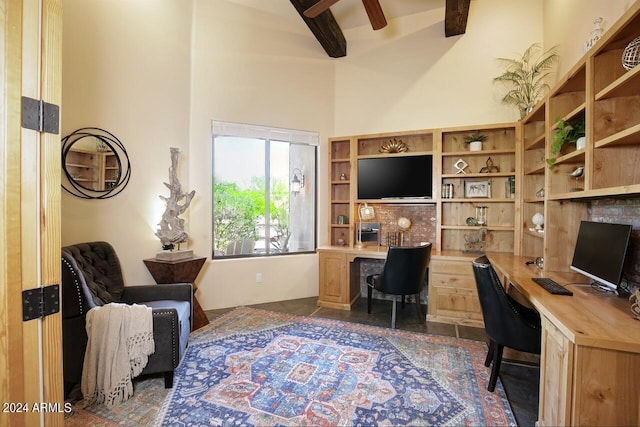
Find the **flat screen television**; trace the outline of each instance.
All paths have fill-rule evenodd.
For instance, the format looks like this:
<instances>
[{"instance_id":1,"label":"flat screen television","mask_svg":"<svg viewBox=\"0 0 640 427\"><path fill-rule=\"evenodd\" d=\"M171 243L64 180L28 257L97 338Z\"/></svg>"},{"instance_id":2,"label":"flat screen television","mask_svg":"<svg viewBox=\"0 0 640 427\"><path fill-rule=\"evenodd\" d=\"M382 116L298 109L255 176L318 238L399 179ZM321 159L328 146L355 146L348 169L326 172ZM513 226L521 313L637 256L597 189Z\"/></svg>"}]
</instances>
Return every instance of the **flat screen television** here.
<instances>
[{"instance_id":1,"label":"flat screen television","mask_svg":"<svg viewBox=\"0 0 640 427\"><path fill-rule=\"evenodd\" d=\"M632 229L631 225L622 224L582 221L580 224L572 262L570 268L594 280L596 285L602 286L609 290L617 290L622 278L624 262Z\"/></svg>"},{"instance_id":2,"label":"flat screen television","mask_svg":"<svg viewBox=\"0 0 640 427\"><path fill-rule=\"evenodd\" d=\"M357 196L359 200L374 199L430 198L432 198L433 172L433 160L432 155L417 155L413 156L394 156L375 158L364 158L358 159L357 170Z\"/></svg>"}]
</instances>

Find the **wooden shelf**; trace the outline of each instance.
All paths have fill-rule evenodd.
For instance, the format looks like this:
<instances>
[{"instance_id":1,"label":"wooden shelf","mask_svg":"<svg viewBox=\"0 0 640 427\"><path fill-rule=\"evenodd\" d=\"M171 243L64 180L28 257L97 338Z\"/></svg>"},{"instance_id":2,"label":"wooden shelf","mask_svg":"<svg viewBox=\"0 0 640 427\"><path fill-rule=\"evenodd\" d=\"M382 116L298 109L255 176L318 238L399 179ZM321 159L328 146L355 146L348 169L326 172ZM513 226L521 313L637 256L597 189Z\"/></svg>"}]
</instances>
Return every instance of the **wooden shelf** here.
<instances>
[{"instance_id":1,"label":"wooden shelf","mask_svg":"<svg viewBox=\"0 0 640 427\"><path fill-rule=\"evenodd\" d=\"M523 199L523 202L528 203L544 203L545 199L542 197L538 197L534 198L527 198Z\"/></svg>"},{"instance_id":2,"label":"wooden shelf","mask_svg":"<svg viewBox=\"0 0 640 427\"><path fill-rule=\"evenodd\" d=\"M71 148L66 155L65 160L65 166L67 171L72 177L75 182L80 183L84 187L93 191L102 191L107 189L107 184L111 182L118 182L115 176L120 168L115 162L115 158L112 152L101 152L83 148Z\"/></svg>"},{"instance_id":3,"label":"wooden shelf","mask_svg":"<svg viewBox=\"0 0 640 427\"><path fill-rule=\"evenodd\" d=\"M610 146L623 145L640 145L640 124L636 124L629 127L614 134L602 139L595 142L595 148L601 148Z\"/></svg>"},{"instance_id":4,"label":"wooden shelf","mask_svg":"<svg viewBox=\"0 0 640 427\"><path fill-rule=\"evenodd\" d=\"M544 238L544 232L530 231L532 230L527 229L525 231L524 229L524 234L537 238L541 238L540 239Z\"/></svg>"},{"instance_id":5,"label":"wooden shelf","mask_svg":"<svg viewBox=\"0 0 640 427\"><path fill-rule=\"evenodd\" d=\"M348 246L352 245L353 232L352 234L350 222L353 222L352 209L352 182L351 178L355 172L352 168L352 161L351 163L353 141L351 137L333 138L329 140L329 192L329 213L330 223L328 229L329 244L334 245L344 245ZM347 220L345 224L338 224L338 217L343 217Z\"/></svg>"},{"instance_id":6,"label":"wooden shelf","mask_svg":"<svg viewBox=\"0 0 640 427\"><path fill-rule=\"evenodd\" d=\"M631 95L640 93L640 67L636 67L621 76L602 90L596 94L595 99L597 101L613 98L629 96Z\"/></svg>"},{"instance_id":7,"label":"wooden shelf","mask_svg":"<svg viewBox=\"0 0 640 427\"><path fill-rule=\"evenodd\" d=\"M372 158L389 157L401 157L418 156L428 154L434 154L430 151L418 151L416 152L412 152L390 153L380 153L364 155L358 155L357 158L360 159Z\"/></svg>"},{"instance_id":8,"label":"wooden shelf","mask_svg":"<svg viewBox=\"0 0 640 427\"><path fill-rule=\"evenodd\" d=\"M525 176L526 175L544 175L547 166L543 163L539 164L535 164L531 169L527 169L523 172Z\"/></svg>"},{"instance_id":9,"label":"wooden shelf","mask_svg":"<svg viewBox=\"0 0 640 427\"><path fill-rule=\"evenodd\" d=\"M442 199L441 202L444 203L471 203L475 204L492 203L515 203L515 198L454 198L452 199Z\"/></svg>"},{"instance_id":10,"label":"wooden shelf","mask_svg":"<svg viewBox=\"0 0 640 427\"><path fill-rule=\"evenodd\" d=\"M453 157L476 156L487 156L503 154L514 154L516 150L510 149L506 150L491 150L471 151L467 151L443 152L442 155L444 157Z\"/></svg>"},{"instance_id":11,"label":"wooden shelf","mask_svg":"<svg viewBox=\"0 0 640 427\"><path fill-rule=\"evenodd\" d=\"M473 178L484 178L501 177L505 177L514 176L517 172L495 172L491 173L478 173L456 174L452 174L448 173L446 174L442 174L442 178L450 179L454 179L458 178L460 179Z\"/></svg>"},{"instance_id":12,"label":"wooden shelf","mask_svg":"<svg viewBox=\"0 0 640 427\"><path fill-rule=\"evenodd\" d=\"M357 199L354 201L358 204L365 204L363 203L372 204L386 204L390 205L399 204L434 204L437 202L433 199L417 198L402 198L398 199Z\"/></svg>"},{"instance_id":13,"label":"wooden shelf","mask_svg":"<svg viewBox=\"0 0 640 427\"><path fill-rule=\"evenodd\" d=\"M640 184L629 185L614 187L610 187L599 189L586 190L550 195L547 200L556 200L560 201L565 200L582 200L606 198L637 197L640 193Z\"/></svg>"},{"instance_id":14,"label":"wooden shelf","mask_svg":"<svg viewBox=\"0 0 640 427\"><path fill-rule=\"evenodd\" d=\"M481 228L485 228L491 231L508 231L512 232L515 228L511 226L490 226L492 225L479 226L445 225L444 224L440 227L444 230L456 230L477 231Z\"/></svg>"},{"instance_id":15,"label":"wooden shelf","mask_svg":"<svg viewBox=\"0 0 640 427\"><path fill-rule=\"evenodd\" d=\"M544 133L542 133L529 142L525 144L524 150L529 150L539 148L544 148L546 139Z\"/></svg>"}]
</instances>

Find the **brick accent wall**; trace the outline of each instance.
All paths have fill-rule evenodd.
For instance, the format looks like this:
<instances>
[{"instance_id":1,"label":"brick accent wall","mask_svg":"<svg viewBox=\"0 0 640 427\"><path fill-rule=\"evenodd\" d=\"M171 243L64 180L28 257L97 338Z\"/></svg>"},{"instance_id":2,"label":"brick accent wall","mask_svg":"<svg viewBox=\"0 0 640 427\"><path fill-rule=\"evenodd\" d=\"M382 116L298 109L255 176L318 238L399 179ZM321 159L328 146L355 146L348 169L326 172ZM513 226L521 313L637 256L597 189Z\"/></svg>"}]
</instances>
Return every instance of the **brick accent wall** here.
<instances>
[{"instance_id":1,"label":"brick accent wall","mask_svg":"<svg viewBox=\"0 0 640 427\"><path fill-rule=\"evenodd\" d=\"M412 246L420 244L422 242L430 242L435 245L436 237L436 228L437 222L435 205L420 204L416 205L410 204L405 205L403 204L379 204L374 205L376 217L371 221L380 223L380 243L383 247L388 245L387 238L387 233L400 231L396 223L400 217L407 217L411 222L411 226L409 230L404 233L404 246ZM367 289L366 276L380 272L384 264L384 260L362 260L360 263L360 280L361 297L366 298L367 294ZM373 298L380 299L390 299L391 297L374 291ZM424 303L426 301L427 289L424 290L422 298ZM407 301L414 301L410 297Z\"/></svg>"},{"instance_id":2,"label":"brick accent wall","mask_svg":"<svg viewBox=\"0 0 640 427\"><path fill-rule=\"evenodd\" d=\"M410 230L404 233L404 246L412 246L420 244L422 242L431 242L435 244L436 238L436 226L437 222L435 205L375 205L376 218L374 221L380 223L380 241L382 246L388 246L387 233L400 231L396 223L400 217L407 217L411 222Z\"/></svg>"},{"instance_id":3,"label":"brick accent wall","mask_svg":"<svg viewBox=\"0 0 640 427\"><path fill-rule=\"evenodd\" d=\"M625 264L624 272L628 280L637 286L640 282L640 199L603 199L591 202L588 208L588 220L592 221L631 224L632 230L630 245Z\"/></svg>"}]
</instances>

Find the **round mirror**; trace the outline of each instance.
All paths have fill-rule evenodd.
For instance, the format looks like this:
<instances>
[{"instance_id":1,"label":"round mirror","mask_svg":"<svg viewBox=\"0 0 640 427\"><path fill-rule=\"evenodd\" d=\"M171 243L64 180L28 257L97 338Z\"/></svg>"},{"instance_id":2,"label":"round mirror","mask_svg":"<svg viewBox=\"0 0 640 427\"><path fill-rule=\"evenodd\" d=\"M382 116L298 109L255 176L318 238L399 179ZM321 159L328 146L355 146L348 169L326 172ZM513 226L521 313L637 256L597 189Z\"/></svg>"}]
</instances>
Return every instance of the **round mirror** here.
<instances>
[{"instance_id":1,"label":"round mirror","mask_svg":"<svg viewBox=\"0 0 640 427\"><path fill-rule=\"evenodd\" d=\"M90 199L104 199L112 197L120 193L128 183L131 171L128 155L122 143L110 132L97 128L88 127L76 130L62 139L62 167L67 181L63 180L62 186L64 190L78 197Z\"/></svg>"}]
</instances>

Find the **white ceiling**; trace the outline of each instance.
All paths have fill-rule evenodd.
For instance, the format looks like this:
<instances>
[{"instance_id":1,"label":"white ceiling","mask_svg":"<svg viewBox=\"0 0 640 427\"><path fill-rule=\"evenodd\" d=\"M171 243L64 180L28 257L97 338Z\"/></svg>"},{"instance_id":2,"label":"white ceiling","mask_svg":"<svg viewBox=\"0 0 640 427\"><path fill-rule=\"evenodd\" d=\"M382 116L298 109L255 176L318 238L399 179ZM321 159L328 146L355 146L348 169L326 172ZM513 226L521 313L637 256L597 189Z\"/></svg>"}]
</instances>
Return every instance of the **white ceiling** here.
<instances>
[{"instance_id":1,"label":"white ceiling","mask_svg":"<svg viewBox=\"0 0 640 427\"><path fill-rule=\"evenodd\" d=\"M437 8L444 8L445 0L379 0L387 21L397 18L430 10ZM370 24L367 15L361 0L342 0L331 6L331 11L339 25L343 30ZM299 16L296 10L289 0L226 0L241 5L267 11L278 15L290 17Z\"/></svg>"}]
</instances>

